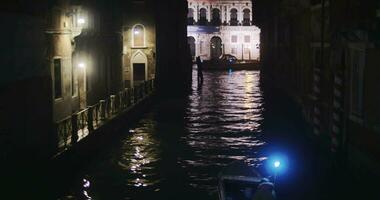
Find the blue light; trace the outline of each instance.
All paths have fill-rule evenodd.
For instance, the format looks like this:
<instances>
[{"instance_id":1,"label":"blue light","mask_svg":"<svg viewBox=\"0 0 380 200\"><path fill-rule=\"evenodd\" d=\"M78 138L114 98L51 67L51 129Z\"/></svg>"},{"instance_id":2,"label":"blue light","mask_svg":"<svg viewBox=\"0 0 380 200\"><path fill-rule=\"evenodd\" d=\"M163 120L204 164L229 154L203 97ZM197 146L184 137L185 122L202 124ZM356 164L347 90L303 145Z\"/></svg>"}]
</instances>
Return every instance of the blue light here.
<instances>
[{"instance_id":1,"label":"blue light","mask_svg":"<svg viewBox=\"0 0 380 200\"><path fill-rule=\"evenodd\" d=\"M280 161L275 161L274 163L274 167L277 168L279 168L281 164Z\"/></svg>"},{"instance_id":2,"label":"blue light","mask_svg":"<svg viewBox=\"0 0 380 200\"><path fill-rule=\"evenodd\" d=\"M273 174L283 174L288 173L289 163L288 157L285 154L281 153L272 153L271 156L269 156L266 162L265 167L266 168L268 173Z\"/></svg>"}]
</instances>

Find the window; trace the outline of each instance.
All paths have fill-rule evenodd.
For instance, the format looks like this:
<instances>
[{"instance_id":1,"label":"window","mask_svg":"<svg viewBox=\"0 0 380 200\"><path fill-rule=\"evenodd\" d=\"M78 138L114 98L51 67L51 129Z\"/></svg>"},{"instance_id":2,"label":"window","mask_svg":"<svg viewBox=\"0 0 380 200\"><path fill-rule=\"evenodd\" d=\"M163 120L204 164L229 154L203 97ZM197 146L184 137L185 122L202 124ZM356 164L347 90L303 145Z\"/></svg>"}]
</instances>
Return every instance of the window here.
<instances>
[{"instance_id":1,"label":"window","mask_svg":"<svg viewBox=\"0 0 380 200\"><path fill-rule=\"evenodd\" d=\"M244 9L243 12L243 25L245 26L249 26L251 25L250 21L251 15L251 13L249 9Z\"/></svg>"},{"instance_id":2,"label":"window","mask_svg":"<svg viewBox=\"0 0 380 200\"><path fill-rule=\"evenodd\" d=\"M54 65L54 97L57 99L62 97L62 78L61 63L61 59L54 59L53 63Z\"/></svg>"},{"instance_id":3,"label":"window","mask_svg":"<svg viewBox=\"0 0 380 200\"><path fill-rule=\"evenodd\" d=\"M188 11L188 16L187 17L188 21L188 25L194 25L194 10L191 8L189 8Z\"/></svg>"},{"instance_id":4,"label":"window","mask_svg":"<svg viewBox=\"0 0 380 200\"><path fill-rule=\"evenodd\" d=\"M212 22L211 20L212 25L216 26L220 26L221 24L220 13L219 9L216 9L216 8L212 10Z\"/></svg>"},{"instance_id":5,"label":"window","mask_svg":"<svg viewBox=\"0 0 380 200\"><path fill-rule=\"evenodd\" d=\"M133 38L133 45L131 46L136 47L144 47L145 45L145 28L141 25L135 25L132 32Z\"/></svg>"},{"instance_id":6,"label":"window","mask_svg":"<svg viewBox=\"0 0 380 200\"><path fill-rule=\"evenodd\" d=\"M351 113L357 116L361 116L362 115L362 111L363 83L363 74L365 62L365 56L364 51L357 50L353 50L351 57L352 58L351 67Z\"/></svg>"},{"instance_id":7,"label":"window","mask_svg":"<svg viewBox=\"0 0 380 200\"><path fill-rule=\"evenodd\" d=\"M200 41L199 49L200 47L199 51L200 49L200 54L203 54L203 48L204 42L202 41Z\"/></svg>"},{"instance_id":8,"label":"window","mask_svg":"<svg viewBox=\"0 0 380 200\"><path fill-rule=\"evenodd\" d=\"M188 46L189 44L191 54L193 58L194 58L196 54L195 39L194 37L190 37L186 38L188 39Z\"/></svg>"},{"instance_id":9,"label":"window","mask_svg":"<svg viewBox=\"0 0 380 200\"><path fill-rule=\"evenodd\" d=\"M244 38L244 42L246 43L250 43L250 36L248 35L247 34Z\"/></svg>"},{"instance_id":10,"label":"window","mask_svg":"<svg viewBox=\"0 0 380 200\"><path fill-rule=\"evenodd\" d=\"M77 96L78 94L78 81L77 74L73 63L72 65L72 73L71 71L72 75L72 84L71 82L72 90L72 96Z\"/></svg>"},{"instance_id":11,"label":"window","mask_svg":"<svg viewBox=\"0 0 380 200\"><path fill-rule=\"evenodd\" d=\"M238 25L237 14L237 9L231 9L230 14L230 25L234 26Z\"/></svg>"},{"instance_id":12,"label":"window","mask_svg":"<svg viewBox=\"0 0 380 200\"><path fill-rule=\"evenodd\" d=\"M206 25L207 23L207 10L205 8L201 8L200 10L200 14L199 25Z\"/></svg>"},{"instance_id":13,"label":"window","mask_svg":"<svg viewBox=\"0 0 380 200\"><path fill-rule=\"evenodd\" d=\"M236 55L237 53L237 48L231 48L231 54Z\"/></svg>"},{"instance_id":14,"label":"window","mask_svg":"<svg viewBox=\"0 0 380 200\"><path fill-rule=\"evenodd\" d=\"M233 43L237 43L237 35L232 35L231 38L231 42Z\"/></svg>"}]
</instances>

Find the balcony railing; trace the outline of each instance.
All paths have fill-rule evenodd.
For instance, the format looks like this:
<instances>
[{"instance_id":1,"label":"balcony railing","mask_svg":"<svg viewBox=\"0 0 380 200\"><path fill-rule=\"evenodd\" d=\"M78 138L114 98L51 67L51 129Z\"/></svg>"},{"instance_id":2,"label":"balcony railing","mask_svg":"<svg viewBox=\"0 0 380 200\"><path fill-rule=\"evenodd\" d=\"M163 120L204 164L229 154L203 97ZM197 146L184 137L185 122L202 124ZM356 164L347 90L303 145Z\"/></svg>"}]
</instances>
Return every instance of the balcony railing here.
<instances>
[{"instance_id":1,"label":"balcony railing","mask_svg":"<svg viewBox=\"0 0 380 200\"><path fill-rule=\"evenodd\" d=\"M251 23L250 19L244 19L243 22L243 26L250 26L251 24Z\"/></svg>"},{"instance_id":2,"label":"balcony railing","mask_svg":"<svg viewBox=\"0 0 380 200\"><path fill-rule=\"evenodd\" d=\"M238 26L239 23L237 19L231 19L230 21L230 25L233 26Z\"/></svg>"},{"instance_id":3,"label":"balcony railing","mask_svg":"<svg viewBox=\"0 0 380 200\"><path fill-rule=\"evenodd\" d=\"M194 25L195 21L194 18L187 18L188 25Z\"/></svg>"},{"instance_id":4,"label":"balcony railing","mask_svg":"<svg viewBox=\"0 0 380 200\"><path fill-rule=\"evenodd\" d=\"M89 135L110 120L127 110L133 107L146 97L150 95L154 92L154 80L148 80L132 88L128 88L121 91L117 94L109 96L107 99L101 100L98 103L76 113L60 121L55 124L56 129L56 133L58 137L58 152L62 152Z\"/></svg>"}]
</instances>

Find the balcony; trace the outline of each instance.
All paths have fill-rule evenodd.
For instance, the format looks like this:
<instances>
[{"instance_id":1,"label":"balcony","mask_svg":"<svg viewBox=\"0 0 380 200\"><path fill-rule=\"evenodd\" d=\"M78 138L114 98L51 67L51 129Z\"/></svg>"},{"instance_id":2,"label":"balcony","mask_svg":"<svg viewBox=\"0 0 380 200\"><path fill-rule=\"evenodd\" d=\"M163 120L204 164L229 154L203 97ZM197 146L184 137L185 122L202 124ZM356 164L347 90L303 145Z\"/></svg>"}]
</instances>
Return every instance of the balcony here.
<instances>
[{"instance_id":1,"label":"balcony","mask_svg":"<svg viewBox=\"0 0 380 200\"><path fill-rule=\"evenodd\" d=\"M251 21L248 19L244 19L243 22L243 26L250 26L251 25Z\"/></svg>"},{"instance_id":2,"label":"balcony","mask_svg":"<svg viewBox=\"0 0 380 200\"><path fill-rule=\"evenodd\" d=\"M195 21L194 18L187 18L187 24L190 25L194 25Z\"/></svg>"},{"instance_id":3,"label":"balcony","mask_svg":"<svg viewBox=\"0 0 380 200\"><path fill-rule=\"evenodd\" d=\"M230 21L230 25L233 26L237 26L239 24L237 19L231 19Z\"/></svg>"}]
</instances>

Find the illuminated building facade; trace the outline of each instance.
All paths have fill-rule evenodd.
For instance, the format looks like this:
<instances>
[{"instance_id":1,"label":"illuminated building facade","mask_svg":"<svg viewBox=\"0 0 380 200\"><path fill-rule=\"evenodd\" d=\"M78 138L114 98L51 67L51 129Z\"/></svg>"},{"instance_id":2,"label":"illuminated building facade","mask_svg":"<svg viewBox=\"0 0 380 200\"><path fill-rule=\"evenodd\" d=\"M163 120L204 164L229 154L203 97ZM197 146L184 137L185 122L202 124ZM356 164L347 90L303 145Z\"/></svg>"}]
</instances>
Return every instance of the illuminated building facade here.
<instances>
[{"instance_id":1,"label":"illuminated building facade","mask_svg":"<svg viewBox=\"0 0 380 200\"><path fill-rule=\"evenodd\" d=\"M143 1L138 1L134 2L131 2L129 6L125 8L127 12L124 13L123 30L123 74L125 86L128 87L139 84L143 81L154 79L155 75L156 55L156 36L154 12L154 7L152 3Z\"/></svg>"},{"instance_id":2,"label":"illuminated building facade","mask_svg":"<svg viewBox=\"0 0 380 200\"><path fill-rule=\"evenodd\" d=\"M188 41L191 51L193 57L199 56L203 59L207 60L220 57L223 54L230 54L235 56L241 60L258 60L260 56L260 30L257 26L253 25L253 21L252 14L253 10L252 1L248 0L188 0Z\"/></svg>"}]
</instances>

